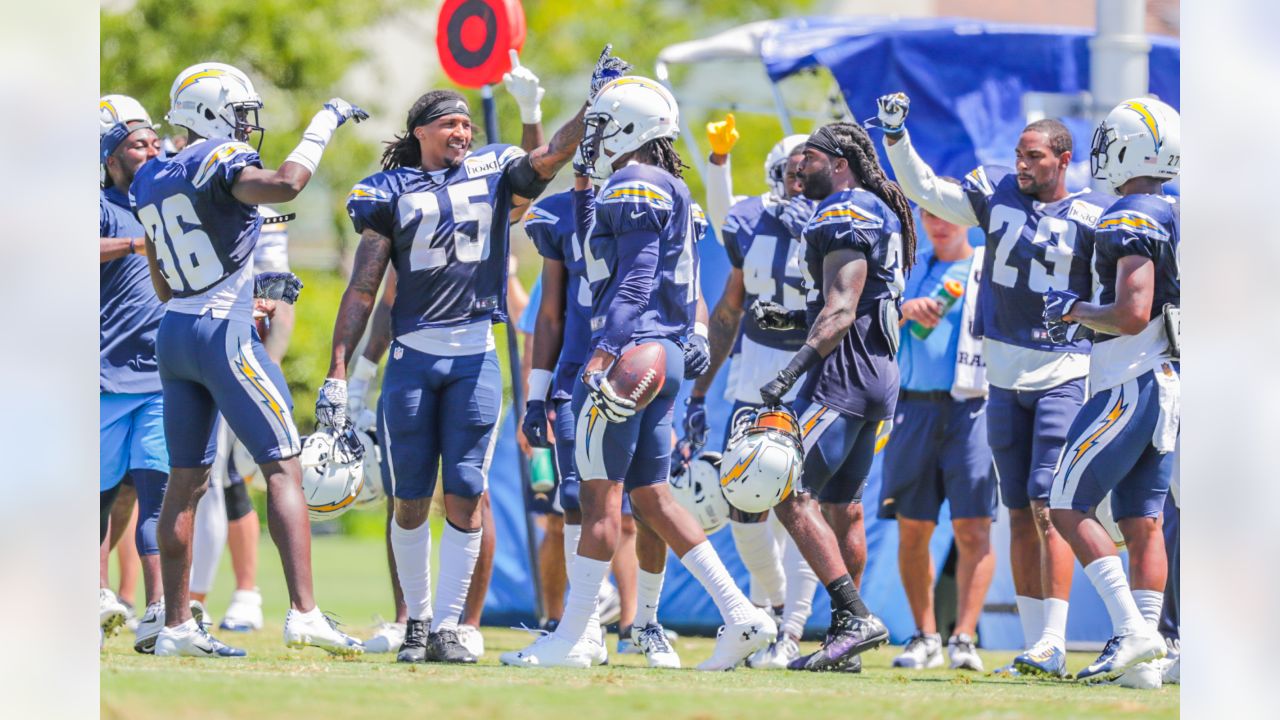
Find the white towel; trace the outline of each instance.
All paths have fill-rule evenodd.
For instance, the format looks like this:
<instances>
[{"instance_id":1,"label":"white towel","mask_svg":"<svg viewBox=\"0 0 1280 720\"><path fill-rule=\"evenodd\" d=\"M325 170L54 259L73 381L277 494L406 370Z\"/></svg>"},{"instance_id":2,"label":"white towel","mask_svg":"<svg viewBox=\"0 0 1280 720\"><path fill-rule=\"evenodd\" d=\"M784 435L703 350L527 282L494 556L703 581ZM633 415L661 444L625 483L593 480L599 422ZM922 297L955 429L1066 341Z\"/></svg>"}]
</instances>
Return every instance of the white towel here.
<instances>
[{"instance_id":1,"label":"white towel","mask_svg":"<svg viewBox=\"0 0 1280 720\"><path fill-rule=\"evenodd\" d=\"M962 301L961 327L957 345L956 368L954 380L950 393L957 401L987 396L988 392L985 364L982 354L983 348L981 338L974 337L972 331L976 314L979 281L985 247L977 247L974 251L971 266Z\"/></svg>"}]
</instances>

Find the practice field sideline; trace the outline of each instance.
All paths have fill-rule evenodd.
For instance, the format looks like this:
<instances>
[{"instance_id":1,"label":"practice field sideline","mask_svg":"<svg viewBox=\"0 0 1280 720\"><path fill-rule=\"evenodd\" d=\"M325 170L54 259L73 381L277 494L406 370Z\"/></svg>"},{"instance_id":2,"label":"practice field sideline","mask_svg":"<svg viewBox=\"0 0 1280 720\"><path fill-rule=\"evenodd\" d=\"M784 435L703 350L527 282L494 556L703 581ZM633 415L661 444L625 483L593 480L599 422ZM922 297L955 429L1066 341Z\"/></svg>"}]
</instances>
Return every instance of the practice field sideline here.
<instances>
[{"instance_id":1,"label":"practice field sideline","mask_svg":"<svg viewBox=\"0 0 1280 720\"><path fill-rule=\"evenodd\" d=\"M1087 688L1073 684L1012 680L946 670L905 673L888 667L897 650L888 647L866 654L867 668L861 676L752 671L718 674L644 669L642 656L611 656L611 666L587 671L525 671L497 666L499 653L526 645L531 636L519 630L484 628L488 652L479 667L399 666L392 655L366 655L354 662L332 659L319 650L286 650L281 639L284 591L280 567L264 531L259 574L268 626L254 634L220 633L225 640L249 649L250 658L224 661L154 658L133 653L131 632L109 640L101 660L101 717L126 719L244 718L287 715L314 720L360 717L520 718L524 720L574 720L640 718L665 720L727 718L813 719L842 715L947 718L959 716L1064 718L1071 717L1178 717L1179 697L1177 686L1142 692L1117 688ZM316 537L313 550L317 597L346 623L345 630L363 638L373 632L372 614L391 610L384 548L380 539ZM713 639L683 637L676 647L689 667L711 654ZM225 554L212 601L214 615L223 612L233 584ZM983 652L987 668L1009 662L1014 653ZM1080 668L1095 657L1093 653L1072 653L1067 667Z\"/></svg>"}]
</instances>

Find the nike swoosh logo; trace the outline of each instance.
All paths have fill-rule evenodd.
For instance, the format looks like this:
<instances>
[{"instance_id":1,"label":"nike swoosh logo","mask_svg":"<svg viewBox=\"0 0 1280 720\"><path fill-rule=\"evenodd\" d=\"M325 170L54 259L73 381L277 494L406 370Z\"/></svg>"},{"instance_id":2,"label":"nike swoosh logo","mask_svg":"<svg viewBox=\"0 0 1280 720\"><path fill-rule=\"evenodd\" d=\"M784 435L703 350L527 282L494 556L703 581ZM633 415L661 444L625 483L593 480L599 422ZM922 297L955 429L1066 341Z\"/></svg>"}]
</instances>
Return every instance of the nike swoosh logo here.
<instances>
[{"instance_id":1,"label":"nike swoosh logo","mask_svg":"<svg viewBox=\"0 0 1280 720\"><path fill-rule=\"evenodd\" d=\"M969 414L969 419L975 419L985 412L985 407Z\"/></svg>"},{"instance_id":2,"label":"nike swoosh logo","mask_svg":"<svg viewBox=\"0 0 1280 720\"><path fill-rule=\"evenodd\" d=\"M852 230L848 230L843 233L836 233L835 239L840 239L852 234Z\"/></svg>"},{"instance_id":3,"label":"nike swoosh logo","mask_svg":"<svg viewBox=\"0 0 1280 720\"><path fill-rule=\"evenodd\" d=\"M633 211L629 216L633 219L641 218L645 215L644 211Z\"/></svg>"}]
</instances>

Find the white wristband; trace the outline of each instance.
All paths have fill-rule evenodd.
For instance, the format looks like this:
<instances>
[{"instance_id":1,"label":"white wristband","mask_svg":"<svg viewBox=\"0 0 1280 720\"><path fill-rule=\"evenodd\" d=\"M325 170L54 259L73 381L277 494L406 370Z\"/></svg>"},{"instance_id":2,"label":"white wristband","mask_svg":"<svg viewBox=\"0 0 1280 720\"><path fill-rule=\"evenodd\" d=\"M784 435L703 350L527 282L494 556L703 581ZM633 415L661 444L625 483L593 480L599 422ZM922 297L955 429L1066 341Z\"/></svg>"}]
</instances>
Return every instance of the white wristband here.
<instances>
[{"instance_id":1,"label":"white wristband","mask_svg":"<svg viewBox=\"0 0 1280 720\"><path fill-rule=\"evenodd\" d=\"M529 376L529 396L526 401L538 400L545 401L548 395L553 376L551 371L540 369L531 369Z\"/></svg>"},{"instance_id":2,"label":"white wristband","mask_svg":"<svg viewBox=\"0 0 1280 720\"><path fill-rule=\"evenodd\" d=\"M316 170L322 155L338 126L338 119L334 111L327 108L318 111L304 132L303 137L299 144L286 159L286 162L294 162L308 168L313 174Z\"/></svg>"},{"instance_id":3,"label":"white wristband","mask_svg":"<svg viewBox=\"0 0 1280 720\"><path fill-rule=\"evenodd\" d=\"M708 326L706 324L699 322L695 322L693 330L693 334L707 339L709 336Z\"/></svg>"}]
</instances>

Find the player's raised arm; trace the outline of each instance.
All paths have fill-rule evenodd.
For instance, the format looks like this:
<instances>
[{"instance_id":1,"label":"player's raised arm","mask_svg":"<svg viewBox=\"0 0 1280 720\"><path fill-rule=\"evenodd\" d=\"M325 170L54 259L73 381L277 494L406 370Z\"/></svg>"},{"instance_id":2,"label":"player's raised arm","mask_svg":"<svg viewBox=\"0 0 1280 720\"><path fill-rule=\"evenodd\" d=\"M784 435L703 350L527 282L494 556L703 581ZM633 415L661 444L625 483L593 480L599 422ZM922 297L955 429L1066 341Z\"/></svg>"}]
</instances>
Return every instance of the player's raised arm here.
<instances>
[{"instance_id":1,"label":"player's raised arm","mask_svg":"<svg viewBox=\"0 0 1280 720\"><path fill-rule=\"evenodd\" d=\"M730 154L740 137L733 113L728 113L723 121L709 122L706 127L708 141L712 150L710 155L706 183L706 215L711 225L718 230L722 227L733 203L733 194Z\"/></svg>"},{"instance_id":2,"label":"player's raised arm","mask_svg":"<svg viewBox=\"0 0 1280 720\"><path fill-rule=\"evenodd\" d=\"M908 197L938 217L955 224L973 226L981 224L972 206L961 187L937 177L930 166L915 152L905 125L910 102L908 97L901 92L880 97L877 102L879 110L877 118L884 133L884 143L887 156L903 191Z\"/></svg>"},{"instance_id":3,"label":"player's raised arm","mask_svg":"<svg viewBox=\"0 0 1280 720\"><path fill-rule=\"evenodd\" d=\"M323 153L337 128L350 118L357 122L368 118L368 114L362 109L339 98L332 98L316 114L305 131L299 144L277 170L270 170L250 166L242 169L232 187L232 194L240 201L247 204L263 204L292 201L308 183L317 168Z\"/></svg>"},{"instance_id":4,"label":"player's raised arm","mask_svg":"<svg viewBox=\"0 0 1280 720\"><path fill-rule=\"evenodd\" d=\"M542 111L540 102L545 94L545 89L541 87L539 78L533 71L521 64L517 50L511 48L509 55L512 66L511 71L503 75L503 85L516 102L520 112L522 125L521 148L529 152L544 144L542 121Z\"/></svg>"}]
</instances>

